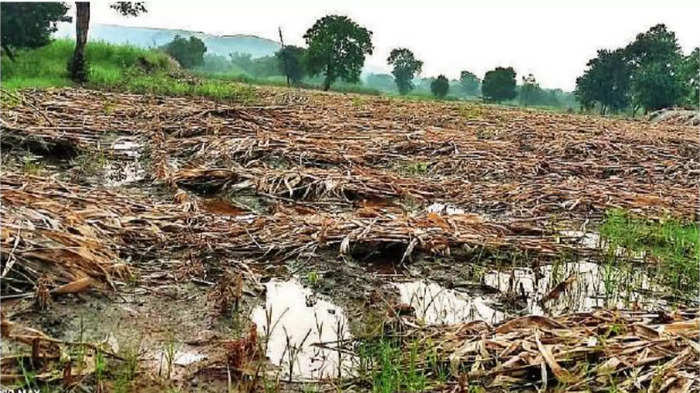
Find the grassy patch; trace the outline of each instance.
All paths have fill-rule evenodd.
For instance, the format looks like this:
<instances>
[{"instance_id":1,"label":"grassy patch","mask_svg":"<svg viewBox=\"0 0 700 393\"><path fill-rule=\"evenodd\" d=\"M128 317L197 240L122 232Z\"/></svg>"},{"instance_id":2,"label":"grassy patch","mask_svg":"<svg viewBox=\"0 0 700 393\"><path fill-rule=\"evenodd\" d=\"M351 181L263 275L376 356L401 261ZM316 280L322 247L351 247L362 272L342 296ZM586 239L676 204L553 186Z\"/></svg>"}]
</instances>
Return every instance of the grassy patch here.
<instances>
[{"instance_id":1,"label":"grassy patch","mask_svg":"<svg viewBox=\"0 0 700 393\"><path fill-rule=\"evenodd\" d=\"M606 243L608 258L613 259L642 256L646 261L654 263L659 277L662 283L683 294L697 294L698 287L700 252L699 229L697 223L683 223L677 220L669 219L657 221L641 218L623 210L613 210L608 212L599 232Z\"/></svg>"},{"instance_id":2,"label":"grassy patch","mask_svg":"<svg viewBox=\"0 0 700 393\"><path fill-rule=\"evenodd\" d=\"M86 54L89 66L89 80L88 87L137 93L177 96L200 96L223 100L250 102L255 100L255 92L251 87L235 83L223 83L219 80L201 80L190 78L177 69L172 60L163 52L138 48L126 45L114 45L102 42L89 42L86 48ZM75 43L70 40L55 40L49 45L36 49L18 51L14 62L6 57L2 57L2 86L7 89L39 88L73 86L67 71L67 64L72 55Z\"/></svg>"}]
</instances>

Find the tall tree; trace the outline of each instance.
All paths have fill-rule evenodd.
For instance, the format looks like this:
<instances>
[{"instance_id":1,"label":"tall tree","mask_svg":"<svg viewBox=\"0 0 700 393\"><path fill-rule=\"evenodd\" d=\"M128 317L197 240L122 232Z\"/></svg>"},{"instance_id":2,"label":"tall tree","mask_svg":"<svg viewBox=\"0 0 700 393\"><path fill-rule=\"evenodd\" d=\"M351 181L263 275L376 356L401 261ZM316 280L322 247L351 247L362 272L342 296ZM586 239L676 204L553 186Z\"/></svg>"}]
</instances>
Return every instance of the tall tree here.
<instances>
[{"instance_id":1,"label":"tall tree","mask_svg":"<svg viewBox=\"0 0 700 393\"><path fill-rule=\"evenodd\" d=\"M415 88L412 81L421 72L423 63L421 60L416 59L412 51L405 48L398 48L392 50L387 60L388 64L393 65L392 75L393 75L400 94L406 94Z\"/></svg>"},{"instance_id":2,"label":"tall tree","mask_svg":"<svg viewBox=\"0 0 700 393\"><path fill-rule=\"evenodd\" d=\"M486 73L482 82L482 95L485 100L491 102L503 102L501 101L512 99L516 97L516 73L512 67L502 68L504 67L498 67Z\"/></svg>"},{"instance_id":3,"label":"tall tree","mask_svg":"<svg viewBox=\"0 0 700 393\"><path fill-rule=\"evenodd\" d=\"M525 106L529 105L536 104L540 98L542 91L536 79L532 73L522 77L522 85L520 89L519 98L520 103Z\"/></svg>"},{"instance_id":4,"label":"tall tree","mask_svg":"<svg viewBox=\"0 0 700 393\"><path fill-rule=\"evenodd\" d=\"M57 22L70 22L71 18L65 15L69 8L66 4L57 2L45 3L28 3L0 2L1 32L1 38L2 48L10 59L14 61L14 50L18 48L36 48L46 45L51 41L50 35L57 30Z\"/></svg>"},{"instance_id":5,"label":"tall tree","mask_svg":"<svg viewBox=\"0 0 700 393\"><path fill-rule=\"evenodd\" d=\"M301 81L305 74L304 58L306 50L303 48L295 46L285 46L278 51L277 51L275 55L278 61L279 69L287 79L287 85L293 84L296 85Z\"/></svg>"},{"instance_id":6,"label":"tall tree","mask_svg":"<svg viewBox=\"0 0 700 393\"><path fill-rule=\"evenodd\" d=\"M654 26L647 31L636 36L635 40L625 47L624 52L632 70L631 82L630 86L631 98L634 108L642 107L646 111L675 106L681 104L684 98L684 86L680 70L683 60L681 49L674 32L668 30L664 24L659 24Z\"/></svg>"},{"instance_id":7,"label":"tall tree","mask_svg":"<svg viewBox=\"0 0 700 393\"><path fill-rule=\"evenodd\" d=\"M596 103L600 106L600 114L604 114L609 110L618 111L628 106L630 102L630 84L632 68L626 57L623 48L614 51L604 50L599 50L597 56L589 61L583 75L577 78L576 83L575 95L584 108L591 110Z\"/></svg>"},{"instance_id":8,"label":"tall tree","mask_svg":"<svg viewBox=\"0 0 700 393\"><path fill-rule=\"evenodd\" d=\"M76 46L72 57L68 64L68 69L72 79L77 82L85 82L88 78L88 68L85 53L85 48L87 43L90 15L90 3L84 1L80 2L76 2ZM147 12L143 2L117 2L110 5L110 7L119 13L124 16L137 16L143 13Z\"/></svg>"},{"instance_id":9,"label":"tall tree","mask_svg":"<svg viewBox=\"0 0 700 393\"><path fill-rule=\"evenodd\" d=\"M443 75L439 75L436 79L431 82L430 88L433 95L438 98L444 98L447 94L449 90L449 82L447 78Z\"/></svg>"},{"instance_id":10,"label":"tall tree","mask_svg":"<svg viewBox=\"0 0 700 393\"><path fill-rule=\"evenodd\" d=\"M176 35L173 40L164 46L163 50L178 61L179 64L185 68L191 68L202 65L204 61L204 54L207 50L206 46L203 41L196 37L190 35L189 39Z\"/></svg>"},{"instance_id":11,"label":"tall tree","mask_svg":"<svg viewBox=\"0 0 700 393\"><path fill-rule=\"evenodd\" d=\"M465 70L460 72L460 78L459 82L461 91L466 95L470 96L474 96L478 94L481 81L479 79L474 73Z\"/></svg>"},{"instance_id":12,"label":"tall tree","mask_svg":"<svg viewBox=\"0 0 700 393\"><path fill-rule=\"evenodd\" d=\"M372 54L373 48L371 40L372 32L356 23L346 16L328 15L316 21L304 36L308 47L307 51L308 71L313 75L324 73L324 90L328 90L333 82L339 78L351 83L358 83L365 56Z\"/></svg>"},{"instance_id":13,"label":"tall tree","mask_svg":"<svg viewBox=\"0 0 700 393\"><path fill-rule=\"evenodd\" d=\"M685 90L685 94L684 105L697 109L700 105L700 48L696 47L689 55L685 57L680 68L680 76L683 82Z\"/></svg>"}]
</instances>

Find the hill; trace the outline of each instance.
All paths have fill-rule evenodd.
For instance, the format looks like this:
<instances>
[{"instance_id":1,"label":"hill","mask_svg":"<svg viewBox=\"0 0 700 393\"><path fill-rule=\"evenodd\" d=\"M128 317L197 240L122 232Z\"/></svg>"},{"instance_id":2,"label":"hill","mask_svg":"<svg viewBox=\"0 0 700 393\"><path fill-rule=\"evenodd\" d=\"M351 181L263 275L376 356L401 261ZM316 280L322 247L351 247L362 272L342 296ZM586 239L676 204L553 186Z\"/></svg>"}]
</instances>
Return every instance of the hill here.
<instances>
[{"instance_id":1,"label":"hill","mask_svg":"<svg viewBox=\"0 0 700 393\"><path fill-rule=\"evenodd\" d=\"M208 49L207 53L227 56L234 52L249 53L253 57L259 57L272 55L280 48L280 44L272 40L251 35L240 34L219 36L201 32L173 29L142 27L134 27L105 24L95 24L90 26L89 39L95 41L102 41L115 44L128 44L144 48L158 47L170 41L177 35L188 37L193 36L203 40ZM58 30L54 35L59 38L75 38L74 25L65 23L60 25Z\"/></svg>"}]
</instances>

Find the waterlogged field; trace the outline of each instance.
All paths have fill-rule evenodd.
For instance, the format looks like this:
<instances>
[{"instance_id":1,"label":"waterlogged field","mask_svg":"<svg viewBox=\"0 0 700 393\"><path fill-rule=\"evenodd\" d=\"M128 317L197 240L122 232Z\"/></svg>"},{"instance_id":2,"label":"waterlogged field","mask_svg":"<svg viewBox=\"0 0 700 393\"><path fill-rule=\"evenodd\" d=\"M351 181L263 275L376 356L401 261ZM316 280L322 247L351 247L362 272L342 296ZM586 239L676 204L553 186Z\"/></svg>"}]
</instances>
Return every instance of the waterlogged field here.
<instances>
[{"instance_id":1,"label":"waterlogged field","mask_svg":"<svg viewBox=\"0 0 700 393\"><path fill-rule=\"evenodd\" d=\"M699 175L697 128L458 103L442 103L258 87L244 103L69 89L3 92L2 183L2 387L95 392L179 391L184 392L255 391L620 391L699 392L699 363L697 186Z\"/></svg>"}]
</instances>

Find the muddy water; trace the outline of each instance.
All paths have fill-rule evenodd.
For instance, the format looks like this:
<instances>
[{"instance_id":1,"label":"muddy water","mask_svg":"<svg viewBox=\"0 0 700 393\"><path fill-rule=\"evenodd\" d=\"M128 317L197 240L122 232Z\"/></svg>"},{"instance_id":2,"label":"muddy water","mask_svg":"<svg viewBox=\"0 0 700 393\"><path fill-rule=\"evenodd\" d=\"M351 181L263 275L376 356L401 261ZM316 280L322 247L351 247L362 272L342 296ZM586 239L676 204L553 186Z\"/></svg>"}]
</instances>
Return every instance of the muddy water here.
<instances>
[{"instance_id":1,"label":"muddy water","mask_svg":"<svg viewBox=\"0 0 700 393\"><path fill-rule=\"evenodd\" d=\"M255 322L262 337L267 337L267 356L272 363L279 366L282 374L288 377L290 372L294 379L336 377L340 372L345 373L346 365L350 362L333 349L319 348L315 344L323 342L327 343L350 338L348 330L348 320L342 308L315 294L311 289L303 287L296 279L286 281L272 280L266 284L266 306L256 308L250 317Z\"/></svg>"},{"instance_id":2,"label":"muddy water","mask_svg":"<svg viewBox=\"0 0 700 393\"><path fill-rule=\"evenodd\" d=\"M443 287L436 283L427 281L413 281L411 282L397 283L393 284L399 291L401 302L410 305L414 310L417 318L427 324L449 324L467 321L480 320L494 323L504 319L505 314L489 306L489 300L482 296L472 296L465 293Z\"/></svg>"}]
</instances>

